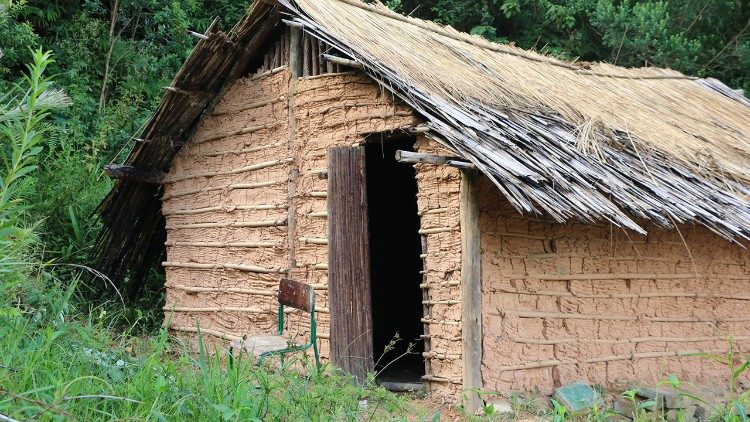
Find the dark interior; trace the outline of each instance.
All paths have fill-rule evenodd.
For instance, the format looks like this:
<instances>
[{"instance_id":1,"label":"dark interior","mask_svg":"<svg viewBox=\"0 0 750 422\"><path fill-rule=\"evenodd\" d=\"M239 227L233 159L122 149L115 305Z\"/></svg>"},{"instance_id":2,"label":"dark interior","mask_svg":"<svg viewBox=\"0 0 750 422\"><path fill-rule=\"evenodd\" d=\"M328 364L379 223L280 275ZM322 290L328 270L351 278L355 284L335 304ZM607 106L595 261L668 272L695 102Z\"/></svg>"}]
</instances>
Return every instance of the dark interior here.
<instances>
[{"instance_id":1,"label":"dark interior","mask_svg":"<svg viewBox=\"0 0 750 422\"><path fill-rule=\"evenodd\" d=\"M417 187L413 165L398 163L394 157L396 150L413 150L414 138L369 142L366 147L366 173L369 217L372 314L373 324L373 355L376 362L376 373L380 372L379 379L385 382L407 383L420 382L425 372L422 354L424 347L422 339L423 327L421 320L423 314L422 293L420 288L422 264L416 196ZM386 347L393 342L397 333L399 338L392 346L392 350L385 352ZM411 344L411 351L404 356Z\"/></svg>"}]
</instances>

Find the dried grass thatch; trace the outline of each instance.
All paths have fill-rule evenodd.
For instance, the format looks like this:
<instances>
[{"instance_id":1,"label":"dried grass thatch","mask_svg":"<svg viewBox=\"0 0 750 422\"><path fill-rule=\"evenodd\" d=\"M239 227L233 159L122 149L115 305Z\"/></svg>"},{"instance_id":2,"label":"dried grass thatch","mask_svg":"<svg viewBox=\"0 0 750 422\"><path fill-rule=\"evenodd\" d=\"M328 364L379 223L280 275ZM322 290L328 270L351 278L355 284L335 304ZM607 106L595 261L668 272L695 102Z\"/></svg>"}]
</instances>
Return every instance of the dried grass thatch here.
<instances>
[{"instance_id":1,"label":"dried grass thatch","mask_svg":"<svg viewBox=\"0 0 750 422\"><path fill-rule=\"evenodd\" d=\"M561 222L576 218L586 221L605 220L643 233L635 217L645 218L665 227L688 222L698 223L729 239L750 237L750 103L718 81L692 78L674 71L654 68L626 69L606 64L576 65L506 45L494 44L440 25L396 14L381 5L368 5L356 0L259 0L229 34L213 33L199 44L182 69L141 137L151 141L137 145L126 163L165 171L179 146L187 141L202 112L264 52L259 49L282 15L362 65L368 75L419 112L429 124L429 135L467 159L491 178L506 197L522 212L546 212ZM159 211L158 189L121 181L103 204L104 229L99 248L104 271L117 276L129 269L147 264L164 223ZM142 219L135 228L127 224L134 215Z\"/></svg>"},{"instance_id":2,"label":"dried grass thatch","mask_svg":"<svg viewBox=\"0 0 750 422\"><path fill-rule=\"evenodd\" d=\"M506 45L499 45L429 22L395 14L382 5L371 6L355 0L279 0L295 16L293 21L363 64L369 74L421 113L430 122L431 135L470 160L494 180L497 186L519 210L526 212L547 212L561 222L575 217L586 221L605 220L643 233L631 216L647 218L664 227L693 220L728 238L750 236L750 174L750 107L720 82L689 77L674 71L655 68L627 69L607 64L593 64L583 67Z\"/></svg>"}]
</instances>

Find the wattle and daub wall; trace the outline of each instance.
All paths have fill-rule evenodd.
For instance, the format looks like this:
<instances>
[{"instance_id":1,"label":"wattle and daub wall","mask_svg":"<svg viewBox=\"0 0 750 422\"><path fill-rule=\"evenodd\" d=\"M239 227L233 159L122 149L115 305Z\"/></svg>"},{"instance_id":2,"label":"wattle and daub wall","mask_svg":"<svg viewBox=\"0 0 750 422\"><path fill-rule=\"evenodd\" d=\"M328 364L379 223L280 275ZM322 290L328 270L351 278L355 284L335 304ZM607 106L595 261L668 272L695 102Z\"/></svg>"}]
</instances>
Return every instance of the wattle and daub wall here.
<instances>
[{"instance_id":1,"label":"wattle and daub wall","mask_svg":"<svg viewBox=\"0 0 750 422\"><path fill-rule=\"evenodd\" d=\"M167 223L167 298L165 308L172 330L179 332L196 332L198 323L203 334L232 339L246 335L274 333L277 319L277 287L283 275L315 286L321 355L328 356L329 322L327 294L326 157L328 147L363 143L365 134L411 127L418 123L412 112L403 105L397 105L365 77L347 73L332 73L300 78L291 86L289 69L282 67L237 81L202 123L191 141L179 151L173 163L163 199L163 210ZM309 316L289 308L288 335L308 339Z\"/></svg>"},{"instance_id":2,"label":"wattle and daub wall","mask_svg":"<svg viewBox=\"0 0 750 422\"><path fill-rule=\"evenodd\" d=\"M558 224L550 220L523 217L500 195L488 179L483 179L480 196L480 225L482 230L483 354L482 375L487 390L506 391L538 388L546 393L559 384L582 379L609 385L633 381L656 382L674 374L685 379L702 382L722 381L729 374L726 367L693 354L703 352L726 353L731 335L743 351L750 345L750 321L748 285L750 278L750 252L715 235L702 227L680 226L679 230L665 231L643 222L649 234L645 236L629 233L607 224Z\"/></svg>"},{"instance_id":3,"label":"wattle and daub wall","mask_svg":"<svg viewBox=\"0 0 750 422\"><path fill-rule=\"evenodd\" d=\"M503 392L539 388L545 392L562 383L580 379L605 383L633 380L652 381L673 373L689 379L721 379L727 370L688 354L698 351L725 351L728 335L744 346L750 341L747 283L750 278L750 253L700 228L682 227L680 233L647 226L650 234L646 238L605 225L564 224L518 215L486 178L481 183L480 216L482 257L483 381L486 390ZM283 275L314 285L316 291L321 355L328 356L329 322L327 296L326 181L326 148L363 143L365 134L415 126L419 119L364 76L347 73L331 73L301 78L291 83L289 70L284 66L236 81L175 159L162 201L167 224L167 297L165 310L172 331L193 334L198 323L204 335L228 339L275 332L278 282ZM455 168L416 164L424 266L423 276L426 377L433 393L456 399L461 387L460 269L461 237L459 222L460 173ZM307 339L308 315L290 310L287 334ZM415 147L419 152L444 153L441 148L419 136Z\"/></svg>"}]
</instances>

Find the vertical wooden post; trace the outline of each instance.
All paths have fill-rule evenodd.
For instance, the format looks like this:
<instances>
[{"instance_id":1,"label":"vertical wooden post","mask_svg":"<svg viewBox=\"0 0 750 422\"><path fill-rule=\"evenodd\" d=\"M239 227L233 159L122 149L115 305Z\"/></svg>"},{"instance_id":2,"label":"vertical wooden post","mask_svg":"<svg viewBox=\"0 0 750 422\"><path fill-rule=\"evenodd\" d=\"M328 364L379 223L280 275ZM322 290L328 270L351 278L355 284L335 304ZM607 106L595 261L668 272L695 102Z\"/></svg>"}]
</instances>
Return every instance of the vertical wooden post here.
<instances>
[{"instance_id":1,"label":"vertical wooden post","mask_svg":"<svg viewBox=\"0 0 750 422\"><path fill-rule=\"evenodd\" d=\"M303 55L302 36L302 29L293 25L290 29L290 46L289 50L290 54L290 70L293 78L295 79L302 76Z\"/></svg>"},{"instance_id":2,"label":"vertical wooden post","mask_svg":"<svg viewBox=\"0 0 750 422\"><path fill-rule=\"evenodd\" d=\"M353 375L361 382L365 380L368 373L374 369L373 352L368 215L368 208L365 166L365 147L333 147L328 152L328 263L328 301L330 312L330 337L331 359L334 364Z\"/></svg>"},{"instance_id":3,"label":"vertical wooden post","mask_svg":"<svg viewBox=\"0 0 750 422\"><path fill-rule=\"evenodd\" d=\"M463 385L466 410L472 415L483 406L483 400L474 390L482 388L481 364L482 356L481 286L481 259L478 196L478 172L470 170L463 170L460 191L460 219L462 248L461 283L462 335L463 355Z\"/></svg>"},{"instance_id":4,"label":"vertical wooden post","mask_svg":"<svg viewBox=\"0 0 750 422\"><path fill-rule=\"evenodd\" d=\"M289 27L289 53L290 79L288 83L288 118L289 128L288 149L290 153L293 153L296 140L297 126L295 111L296 88L297 80L301 76L302 70L302 32L301 28L300 27ZM299 172L296 161L290 165L289 175L288 194L287 238L289 257L289 266L290 270L296 267L296 255L295 240L297 236L296 223L296 208L294 204L299 176Z\"/></svg>"}]
</instances>

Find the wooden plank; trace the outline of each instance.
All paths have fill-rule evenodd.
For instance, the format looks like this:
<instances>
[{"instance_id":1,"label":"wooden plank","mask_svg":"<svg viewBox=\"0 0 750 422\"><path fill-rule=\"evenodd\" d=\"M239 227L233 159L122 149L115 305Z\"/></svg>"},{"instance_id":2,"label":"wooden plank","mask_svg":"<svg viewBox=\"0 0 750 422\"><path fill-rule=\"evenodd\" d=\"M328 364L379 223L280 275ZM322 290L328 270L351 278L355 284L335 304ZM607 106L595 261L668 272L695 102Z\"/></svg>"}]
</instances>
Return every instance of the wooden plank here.
<instances>
[{"instance_id":1,"label":"wooden plank","mask_svg":"<svg viewBox=\"0 0 750 422\"><path fill-rule=\"evenodd\" d=\"M481 259L479 217L478 196L478 181L479 173L472 171L462 171L462 176L460 194L460 217L462 250L461 255L462 264L461 269L461 289L463 364L463 385L465 401L465 406L469 413L473 414L483 406L483 401L475 391L482 388L481 364L482 358L481 286Z\"/></svg>"},{"instance_id":2,"label":"wooden plank","mask_svg":"<svg viewBox=\"0 0 750 422\"><path fill-rule=\"evenodd\" d=\"M332 362L362 382L366 379L368 372L374 370L371 308L369 242L365 166L365 149L361 147L335 147L328 150L328 233L329 247L328 262L329 302L332 337L330 341Z\"/></svg>"},{"instance_id":3,"label":"wooden plank","mask_svg":"<svg viewBox=\"0 0 750 422\"><path fill-rule=\"evenodd\" d=\"M292 280L283 278L280 283L279 287L278 300L281 304L305 311L306 312L311 312L313 308L314 289L307 284Z\"/></svg>"}]
</instances>

